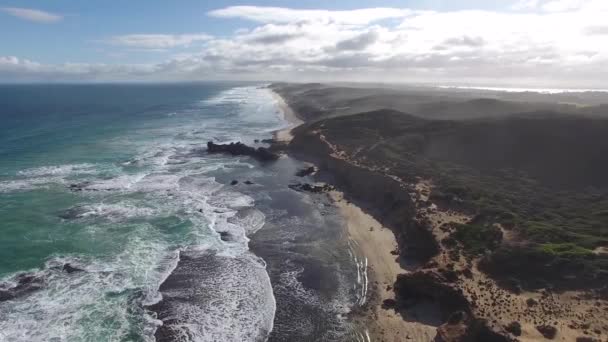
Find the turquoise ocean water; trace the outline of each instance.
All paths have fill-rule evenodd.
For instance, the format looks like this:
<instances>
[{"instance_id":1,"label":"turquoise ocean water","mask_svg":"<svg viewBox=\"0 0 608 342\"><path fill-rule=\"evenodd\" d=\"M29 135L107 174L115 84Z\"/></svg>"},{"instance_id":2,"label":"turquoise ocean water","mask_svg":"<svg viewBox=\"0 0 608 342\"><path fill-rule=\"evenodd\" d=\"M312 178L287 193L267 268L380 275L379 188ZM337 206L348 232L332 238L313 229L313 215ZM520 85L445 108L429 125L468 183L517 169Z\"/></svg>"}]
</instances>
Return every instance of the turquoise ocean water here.
<instances>
[{"instance_id":1,"label":"turquoise ocean water","mask_svg":"<svg viewBox=\"0 0 608 342\"><path fill-rule=\"evenodd\" d=\"M335 246L341 241L339 223L320 214L323 207L286 188L299 164L288 157L269 167L249 159L205 154L206 141L226 142L239 141L254 145L256 139L270 138L273 131L287 126L270 91L256 84L199 83L151 85L0 85L0 341L152 341L156 339L192 341L345 340L345 318L362 286L352 281L358 270L345 249L342 254ZM158 335L159 319L149 308L164 297L159 288L175 269L180 292L167 286L162 310L171 327L166 337ZM258 236L257 255L250 251L250 238L263 227ZM229 186L232 178L242 181L238 186ZM254 180L254 186L242 185L245 179ZM189 284L180 283L184 270ZM306 278L315 280L307 289ZM321 255L326 250L335 250L328 256ZM314 285L323 278L323 286Z\"/></svg>"}]
</instances>

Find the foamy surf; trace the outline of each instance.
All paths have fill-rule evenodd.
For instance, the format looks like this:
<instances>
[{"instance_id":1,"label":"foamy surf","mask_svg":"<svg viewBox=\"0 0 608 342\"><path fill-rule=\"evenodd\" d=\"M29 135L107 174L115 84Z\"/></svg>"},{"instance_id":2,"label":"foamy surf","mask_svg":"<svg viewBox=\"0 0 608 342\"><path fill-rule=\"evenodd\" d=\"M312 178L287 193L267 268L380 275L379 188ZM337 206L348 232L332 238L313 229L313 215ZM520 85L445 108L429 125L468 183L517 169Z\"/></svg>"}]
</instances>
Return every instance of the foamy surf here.
<instances>
[{"instance_id":1,"label":"foamy surf","mask_svg":"<svg viewBox=\"0 0 608 342\"><path fill-rule=\"evenodd\" d=\"M128 135L100 142L99 146L128 156L122 160L46 165L30 167L0 181L0 192L10 196L43 190L49 198L56 193L73 203L52 212L56 219L47 218L75 244L83 242L82 251L94 249L93 253L53 254L38 268L5 274L0 280L0 336L6 341L115 341L137 339L153 341L171 326L175 333L172 340L203 341L265 341L272 330L276 305L265 262L248 251L249 237L264 226L266 218L256 207L253 198L218 182L212 174L257 169L254 161L208 156L200 149L209 140L238 140L253 141L267 130L283 125L265 89L243 87L220 93L214 100L192 105L182 111L174 111L162 116L156 127L147 123L144 128L129 131ZM171 318L152 311L155 307L171 308ZM175 277L187 282L175 285ZM187 302L171 299L189 297ZM23 292L25 282L31 282Z\"/></svg>"}]
</instances>

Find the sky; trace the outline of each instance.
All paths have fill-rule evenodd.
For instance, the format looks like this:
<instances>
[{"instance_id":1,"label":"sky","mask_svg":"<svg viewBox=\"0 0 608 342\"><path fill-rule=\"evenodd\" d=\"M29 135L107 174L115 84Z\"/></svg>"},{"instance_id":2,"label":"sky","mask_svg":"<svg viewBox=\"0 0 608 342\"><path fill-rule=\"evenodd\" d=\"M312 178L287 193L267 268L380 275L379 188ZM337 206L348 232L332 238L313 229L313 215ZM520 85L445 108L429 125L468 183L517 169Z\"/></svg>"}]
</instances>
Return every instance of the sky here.
<instances>
[{"instance_id":1,"label":"sky","mask_svg":"<svg viewBox=\"0 0 608 342\"><path fill-rule=\"evenodd\" d=\"M457 85L608 89L608 0L334 0L253 0L246 2L227 0L214 1L194 0L131 0L127 1L101 0L0 0L0 82L61 82L254 80L267 81L347 81Z\"/></svg>"}]
</instances>

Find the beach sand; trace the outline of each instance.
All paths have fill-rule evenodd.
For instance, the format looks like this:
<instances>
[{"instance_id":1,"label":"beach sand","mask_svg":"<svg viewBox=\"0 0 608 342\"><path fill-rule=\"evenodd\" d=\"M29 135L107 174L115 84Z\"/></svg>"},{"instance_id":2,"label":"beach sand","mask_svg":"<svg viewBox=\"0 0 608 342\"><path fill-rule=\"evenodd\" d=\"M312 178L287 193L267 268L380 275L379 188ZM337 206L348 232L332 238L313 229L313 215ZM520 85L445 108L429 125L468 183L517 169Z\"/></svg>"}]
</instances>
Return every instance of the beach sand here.
<instances>
[{"instance_id":1,"label":"beach sand","mask_svg":"<svg viewBox=\"0 0 608 342\"><path fill-rule=\"evenodd\" d=\"M369 290L367 297L367 302L365 306L367 310L362 318L362 323L367 327L369 335L372 341L385 341L389 342L402 341L431 341L436 334L436 327L412 321L408 321L393 310L381 308L383 301L387 299L394 299L394 293L392 288L398 274L406 272L399 264L396 256L390 252L397 249L397 243L393 232L385 227L359 207L352 203L345 200L342 193L337 191L333 191L329 194L334 201L345 221L349 237L354 243L355 248L367 259L367 266Z\"/></svg>"},{"instance_id":2,"label":"beach sand","mask_svg":"<svg viewBox=\"0 0 608 342\"><path fill-rule=\"evenodd\" d=\"M285 129L279 130L274 133L274 139L277 141L287 143L293 138L291 131L294 128L302 124L303 122L279 94L271 90L274 98L277 102L277 104L284 116L284 119L288 122L289 126Z\"/></svg>"}]
</instances>

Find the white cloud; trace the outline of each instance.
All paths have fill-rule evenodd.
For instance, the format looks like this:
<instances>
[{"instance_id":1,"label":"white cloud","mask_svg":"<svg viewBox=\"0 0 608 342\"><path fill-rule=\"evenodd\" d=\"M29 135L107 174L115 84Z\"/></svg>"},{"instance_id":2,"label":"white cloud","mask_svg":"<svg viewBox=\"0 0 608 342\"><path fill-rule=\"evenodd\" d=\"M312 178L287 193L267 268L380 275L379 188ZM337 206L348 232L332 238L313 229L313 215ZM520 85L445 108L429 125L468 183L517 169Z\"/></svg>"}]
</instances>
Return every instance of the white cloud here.
<instances>
[{"instance_id":1,"label":"white cloud","mask_svg":"<svg viewBox=\"0 0 608 342\"><path fill-rule=\"evenodd\" d=\"M527 10L536 8L540 4L541 0L518 0L511 8L515 10Z\"/></svg>"},{"instance_id":2,"label":"white cloud","mask_svg":"<svg viewBox=\"0 0 608 342\"><path fill-rule=\"evenodd\" d=\"M165 49L179 47L187 47L195 43L211 40L212 36L202 33L198 33L196 34L182 34L178 35L162 34L132 34L116 36L111 37L106 41L110 44L133 48L152 49Z\"/></svg>"},{"instance_id":3,"label":"white cloud","mask_svg":"<svg viewBox=\"0 0 608 342\"><path fill-rule=\"evenodd\" d=\"M201 79L240 79L339 80L453 82L533 85L588 88L593 87L608 88L608 46L605 42L608 12L607 0L583 0L576 9L559 10L555 2L564 0L540 0L527 3L534 8L511 11L468 10L464 11L411 11L407 9L365 9L352 11L302 10L268 7L231 7L211 12L214 17L248 19L257 23L251 28L237 30L224 37L210 37L204 34L177 35L163 34L136 34L112 37L106 42L130 48L161 49L182 53L162 62L144 65L65 64L45 65L13 57L0 58L0 80L19 75L84 79L145 79L164 80ZM178 48L191 46L186 55Z\"/></svg>"},{"instance_id":4,"label":"white cloud","mask_svg":"<svg viewBox=\"0 0 608 342\"><path fill-rule=\"evenodd\" d=\"M262 23L295 23L307 21L334 23L357 25L365 25L383 19L398 18L406 16L412 12L407 9L385 8L376 8L352 10L341 11L319 10L299 10L286 8L272 7L244 6L233 6L222 9L211 11L209 15L220 18L240 18Z\"/></svg>"},{"instance_id":5,"label":"white cloud","mask_svg":"<svg viewBox=\"0 0 608 342\"><path fill-rule=\"evenodd\" d=\"M22 8L10 7L2 7L0 10L8 14L18 18L30 21L41 23L52 23L60 21L63 19L63 16L56 14L35 9Z\"/></svg>"}]
</instances>

